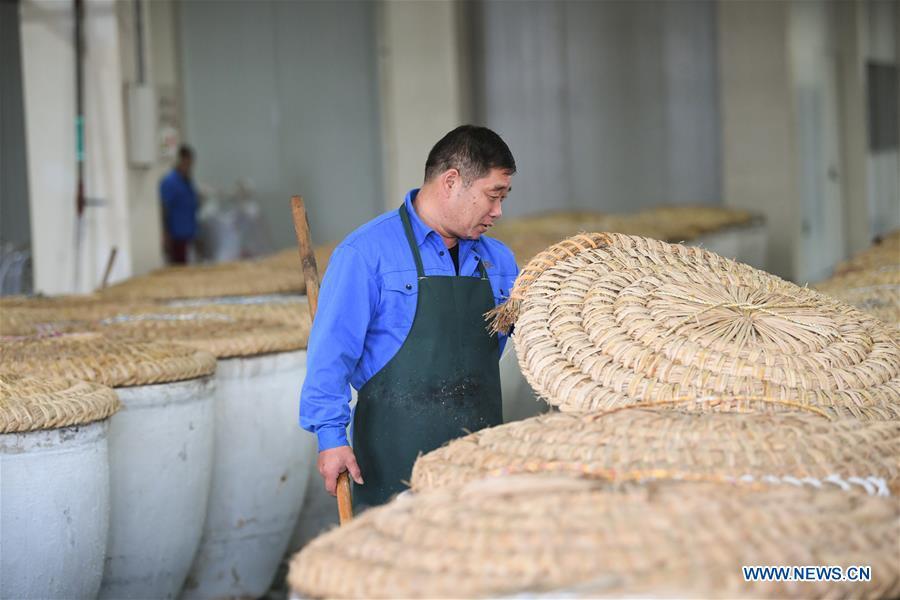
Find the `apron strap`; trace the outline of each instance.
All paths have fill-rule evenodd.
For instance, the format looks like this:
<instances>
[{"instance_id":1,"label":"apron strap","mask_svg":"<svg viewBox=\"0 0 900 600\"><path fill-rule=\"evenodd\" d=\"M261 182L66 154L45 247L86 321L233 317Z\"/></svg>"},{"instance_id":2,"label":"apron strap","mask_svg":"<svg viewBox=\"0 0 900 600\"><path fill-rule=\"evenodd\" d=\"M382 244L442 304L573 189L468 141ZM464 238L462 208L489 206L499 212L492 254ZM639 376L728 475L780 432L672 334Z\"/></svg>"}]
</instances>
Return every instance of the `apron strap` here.
<instances>
[{"instance_id":1,"label":"apron strap","mask_svg":"<svg viewBox=\"0 0 900 600\"><path fill-rule=\"evenodd\" d=\"M424 279L425 275L421 256L412 229L409 215L405 204L399 208L399 212L407 239L415 261L418 277L420 279Z\"/></svg>"},{"instance_id":2,"label":"apron strap","mask_svg":"<svg viewBox=\"0 0 900 600\"><path fill-rule=\"evenodd\" d=\"M414 258L419 279L426 278L420 252L414 236L408 211L405 204L400 207L398 211L400 215L406 237ZM478 266L482 280L488 280L488 276L483 261L479 259Z\"/></svg>"}]
</instances>

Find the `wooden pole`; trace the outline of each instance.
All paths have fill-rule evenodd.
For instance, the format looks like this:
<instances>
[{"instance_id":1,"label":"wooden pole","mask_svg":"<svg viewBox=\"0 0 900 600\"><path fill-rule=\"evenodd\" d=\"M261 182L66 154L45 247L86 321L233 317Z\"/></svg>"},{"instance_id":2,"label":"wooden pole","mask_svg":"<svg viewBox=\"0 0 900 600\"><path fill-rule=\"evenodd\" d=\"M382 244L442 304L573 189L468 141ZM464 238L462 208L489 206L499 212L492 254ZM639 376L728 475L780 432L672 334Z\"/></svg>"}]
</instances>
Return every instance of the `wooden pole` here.
<instances>
[{"instance_id":1,"label":"wooden pole","mask_svg":"<svg viewBox=\"0 0 900 600\"><path fill-rule=\"evenodd\" d=\"M308 217L302 197L298 196L292 196L291 201L293 220L306 287L306 292L311 320L314 320L318 305L319 281L317 266L310 235ZM337 498L339 517L341 525L345 524L351 520L353 515L348 471L344 471L339 476L337 482Z\"/></svg>"},{"instance_id":2,"label":"wooden pole","mask_svg":"<svg viewBox=\"0 0 900 600\"><path fill-rule=\"evenodd\" d=\"M101 289L105 289L107 287L109 278L117 255L117 246L112 246L101 284Z\"/></svg>"}]
</instances>

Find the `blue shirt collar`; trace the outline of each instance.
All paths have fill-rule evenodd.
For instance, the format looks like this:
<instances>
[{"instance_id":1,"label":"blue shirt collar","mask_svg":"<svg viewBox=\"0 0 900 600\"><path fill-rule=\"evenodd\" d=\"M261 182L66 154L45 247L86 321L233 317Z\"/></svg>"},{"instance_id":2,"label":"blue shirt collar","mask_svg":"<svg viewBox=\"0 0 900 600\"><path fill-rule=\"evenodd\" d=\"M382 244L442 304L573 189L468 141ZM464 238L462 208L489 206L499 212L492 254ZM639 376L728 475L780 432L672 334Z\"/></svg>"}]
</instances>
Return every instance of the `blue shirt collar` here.
<instances>
[{"instance_id":1,"label":"blue shirt collar","mask_svg":"<svg viewBox=\"0 0 900 600\"><path fill-rule=\"evenodd\" d=\"M420 189L416 188L411 190L406 194L405 201L405 205L408 211L413 232L417 245L422 246L429 233L437 233L423 222L415 210L413 202Z\"/></svg>"}]
</instances>

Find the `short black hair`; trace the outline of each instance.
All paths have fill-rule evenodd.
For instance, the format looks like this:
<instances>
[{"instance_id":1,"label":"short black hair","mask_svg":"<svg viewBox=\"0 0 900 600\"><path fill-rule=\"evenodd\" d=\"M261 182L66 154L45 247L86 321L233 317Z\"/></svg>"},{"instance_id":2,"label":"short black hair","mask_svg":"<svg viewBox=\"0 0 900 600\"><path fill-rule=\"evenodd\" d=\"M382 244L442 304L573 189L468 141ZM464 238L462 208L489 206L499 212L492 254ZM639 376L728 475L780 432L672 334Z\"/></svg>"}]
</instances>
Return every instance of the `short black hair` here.
<instances>
[{"instance_id":1,"label":"short black hair","mask_svg":"<svg viewBox=\"0 0 900 600\"><path fill-rule=\"evenodd\" d=\"M451 131L438 141L430 151L425 164L425 182L453 167L459 171L465 186L487 174L491 169L498 168L515 174L516 164L510 149L497 133L487 128L473 125L463 125Z\"/></svg>"},{"instance_id":2,"label":"short black hair","mask_svg":"<svg viewBox=\"0 0 900 600\"><path fill-rule=\"evenodd\" d=\"M191 160L194 156L194 152L191 146L185 144L181 144L178 149L178 159L182 160L190 158Z\"/></svg>"}]
</instances>

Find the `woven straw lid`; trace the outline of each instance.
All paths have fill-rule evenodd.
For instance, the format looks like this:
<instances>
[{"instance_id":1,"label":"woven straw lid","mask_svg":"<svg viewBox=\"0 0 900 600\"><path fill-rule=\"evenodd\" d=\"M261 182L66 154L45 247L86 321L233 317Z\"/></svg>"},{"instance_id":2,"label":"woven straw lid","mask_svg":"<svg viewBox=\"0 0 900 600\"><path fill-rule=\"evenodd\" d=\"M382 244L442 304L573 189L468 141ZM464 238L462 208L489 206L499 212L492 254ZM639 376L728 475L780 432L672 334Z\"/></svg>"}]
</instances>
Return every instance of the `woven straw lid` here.
<instances>
[{"instance_id":1,"label":"woven straw lid","mask_svg":"<svg viewBox=\"0 0 900 600\"><path fill-rule=\"evenodd\" d=\"M84 424L108 418L120 408L118 397L112 389L101 385L64 378L50 378L0 373L0 434L21 433L44 429L53 429Z\"/></svg>"},{"instance_id":2,"label":"woven straw lid","mask_svg":"<svg viewBox=\"0 0 900 600\"><path fill-rule=\"evenodd\" d=\"M900 228L882 237L879 242L859 253L850 259L839 264L835 269L835 274L840 274L853 271L877 269L883 267L892 267L897 268L900 263Z\"/></svg>"},{"instance_id":3,"label":"woven straw lid","mask_svg":"<svg viewBox=\"0 0 900 600\"><path fill-rule=\"evenodd\" d=\"M872 317L813 290L803 288L705 250L620 234L591 234L568 239L534 258L521 272L508 302L489 313L496 329L503 330L516 321L516 351L526 379L544 399L566 411L600 410L647 403L741 399L770 405L772 409L816 409L843 416L860 414L860 407L893 407L900 403L900 347L893 330Z\"/></svg>"},{"instance_id":4,"label":"woven straw lid","mask_svg":"<svg viewBox=\"0 0 900 600\"><path fill-rule=\"evenodd\" d=\"M157 309L157 304L102 300L88 300L82 297L59 296L61 297L45 297L17 303L0 309L0 336L25 336L45 333L57 329L46 325L67 321L98 320L111 317L121 313L152 311Z\"/></svg>"},{"instance_id":5,"label":"woven straw lid","mask_svg":"<svg viewBox=\"0 0 900 600\"><path fill-rule=\"evenodd\" d=\"M637 591L645 594L708 597L766 596L833 597L850 593L844 584L831 582L790 584L744 583L741 565L872 565L872 582L852 584L854 597L886 597L900 592L900 500L834 490L700 483L670 482L615 487L570 477L531 476L492 478L422 493L367 511L349 523L314 540L291 560L288 581L293 591L308 597L376 598L477 597L556 590L577 585L591 585L590 596L615 595Z\"/></svg>"},{"instance_id":6,"label":"woven straw lid","mask_svg":"<svg viewBox=\"0 0 900 600\"><path fill-rule=\"evenodd\" d=\"M844 288L836 287L830 287L824 292L843 302L854 306L859 309L872 315L886 324L900 327L900 285L885 284L869 286Z\"/></svg>"},{"instance_id":7,"label":"woven straw lid","mask_svg":"<svg viewBox=\"0 0 900 600\"><path fill-rule=\"evenodd\" d=\"M119 315L103 321L70 325L68 330L95 331L108 338L125 342L173 342L207 352L218 358L246 357L272 353L293 351L305 348L308 340L308 329L293 327L262 320L245 319L214 311L183 311Z\"/></svg>"},{"instance_id":8,"label":"woven straw lid","mask_svg":"<svg viewBox=\"0 0 900 600\"><path fill-rule=\"evenodd\" d=\"M269 295L267 296L243 296L223 298L176 301L158 310L158 312L209 312L223 314L242 319L253 319L272 322L301 328L307 338L311 325L308 302L306 296L290 295Z\"/></svg>"},{"instance_id":9,"label":"woven straw lid","mask_svg":"<svg viewBox=\"0 0 900 600\"><path fill-rule=\"evenodd\" d=\"M299 270L301 265L297 247L290 247L282 250L265 257L256 260L255 263L262 266L280 269L289 269ZM313 250L316 259L317 267L320 277L325 271L331 255L340 242L333 241L321 245L315 246Z\"/></svg>"},{"instance_id":10,"label":"woven straw lid","mask_svg":"<svg viewBox=\"0 0 900 600\"><path fill-rule=\"evenodd\" d=\"M301 293L306 289L301 269L285 269L269 268L250 262L233 262L220 264L167 268L139 277L133 278L107 288L101 292L105 298L123 298L143 300L165 300L169 299L251 295L285 293Z\"/></svg>"},{"instance_id":11,"label":"woven straw lid","mask_svg":"<svg viewBox=\"0 0 900 600\"><path fill-rule=\"evenodd\" d=\"M108 339L96 332L48 337L35 337L4 341L0 346L0 361L5 371L51 377L70 377L113 387L140 386L193 379L213 374L216 367L216 358L210 354L182 345L157 342L127 343Z\"/></svg>"},{"instance_id":12,"label":"woven straw lid","mask_svg":"<svg viewBox=\"0 0 900 600\"><path fill-rule=\"evenodd\" d=\"M460 483L503 472L554 472L586 474L611 480L666 479L745 481L804 484L814 486L860 487L870 493L900 493L900 420L867 422L854 419L831 420L807 413L758 414L690 412L677 410L631 409L599 415L580 415L553 413L486 429L454 441L418 459L412 472L412 488L418 491Z\"/></svg>"},{"instance_id":13,"label":"woven straw lid","mask_svg":"<svg viewBox=\"0 0 900 600\"><path fill-rule=\"evenodd\" d=\"M743 226L760 221L761 217L749 211L721 206L697 205L660 205L629 215L634 227L645 225L661 229L664 233L662 237L636 232L613 229L609 230L621 233L631 233L675 242L689 240L699 236L728 228Z\"/></svg>"}]
</instances>

